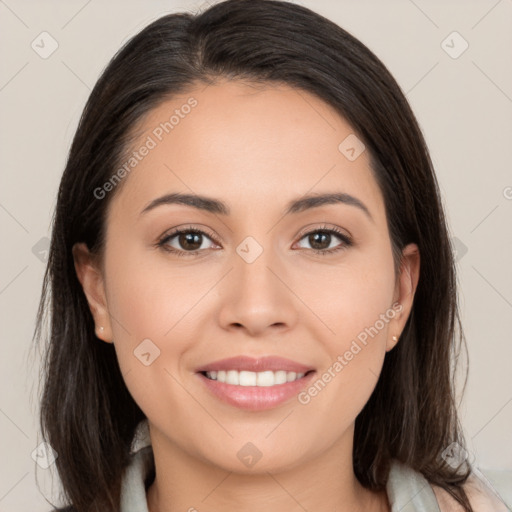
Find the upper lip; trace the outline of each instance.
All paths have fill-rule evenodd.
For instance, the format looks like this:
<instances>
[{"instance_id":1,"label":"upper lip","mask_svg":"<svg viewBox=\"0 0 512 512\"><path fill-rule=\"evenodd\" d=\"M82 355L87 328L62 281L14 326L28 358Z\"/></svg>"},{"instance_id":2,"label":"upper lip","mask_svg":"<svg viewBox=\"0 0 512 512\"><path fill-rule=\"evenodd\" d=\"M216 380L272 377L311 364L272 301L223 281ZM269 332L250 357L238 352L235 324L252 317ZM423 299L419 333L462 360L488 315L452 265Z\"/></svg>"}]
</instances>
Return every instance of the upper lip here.
<instances>
[{"instance_id":1,"label":"upper lip","mask_svg":"<svg viewBox=\"0 0 512 512\"><path fill-rule=\"evenodd\" d=\"M252 371L252 372L275 371L282 370L299 373L305 373L315 368L313 368L289 359L275 356L268 356L256 358L241 355L216 361L197 368L196 372L207 372L223 370Z\"/></svg>"}]
</instances>

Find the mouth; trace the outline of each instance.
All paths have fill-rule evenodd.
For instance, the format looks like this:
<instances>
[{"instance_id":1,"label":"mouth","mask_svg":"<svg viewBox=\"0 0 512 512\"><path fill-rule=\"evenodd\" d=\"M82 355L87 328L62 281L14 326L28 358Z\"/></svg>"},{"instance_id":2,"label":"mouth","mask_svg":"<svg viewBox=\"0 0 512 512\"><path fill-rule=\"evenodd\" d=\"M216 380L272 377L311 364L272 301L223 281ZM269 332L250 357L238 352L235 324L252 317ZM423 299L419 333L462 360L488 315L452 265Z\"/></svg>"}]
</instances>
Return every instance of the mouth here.
<instances>
[{"instance_id":1,"label":"mouth","mask_svg":"<svg viewBox=\"0 0 512 512\"><path fill-rule=\"evenodd\" d=\"M196 370L196 374L213 397L238 408L253 411L258 411L275 408L287 402L297 395L311 380L316 370L300 363L284 358L271 356L256 359L244 356L235 357L218 361L201 367Z\"/></svg>"}]
</instances>

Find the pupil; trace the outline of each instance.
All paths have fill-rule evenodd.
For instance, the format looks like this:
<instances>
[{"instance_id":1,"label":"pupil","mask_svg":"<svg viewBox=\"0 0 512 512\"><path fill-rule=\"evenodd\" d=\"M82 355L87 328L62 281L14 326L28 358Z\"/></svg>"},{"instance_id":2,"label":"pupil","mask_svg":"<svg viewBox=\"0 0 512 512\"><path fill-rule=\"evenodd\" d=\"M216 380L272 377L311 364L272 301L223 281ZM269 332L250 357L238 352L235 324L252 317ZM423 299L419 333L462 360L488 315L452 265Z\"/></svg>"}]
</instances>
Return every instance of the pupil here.
<instances>
[{"instance_id":1,"label":"pupil","mask_svg":"<svg viewBox=\"0 0 512 512\"><path fill-rule=\"evenodd\" d=\"M181 234L179 242L182 247L186 249L195 250L200 248L201 244L201 235L197 233L189 233L185 234Z\"/></svg>"},{"instance_id":2,"label":"pupil","mask_svg":"<svg viewBox=\"0 0 512 512\"><path fill-rule=\"evenodd\" d=\"M332 236L328 233L315 233L315 234L309 236L311 246L316 249L324 249L330 245L330 236ZM324 240L324 245L326 240L328 241L327 246L322 246L322 242L319 242L319 237L326 237ZM316 246L320 244L320 247Z\"/></svg>"}]
</instances>

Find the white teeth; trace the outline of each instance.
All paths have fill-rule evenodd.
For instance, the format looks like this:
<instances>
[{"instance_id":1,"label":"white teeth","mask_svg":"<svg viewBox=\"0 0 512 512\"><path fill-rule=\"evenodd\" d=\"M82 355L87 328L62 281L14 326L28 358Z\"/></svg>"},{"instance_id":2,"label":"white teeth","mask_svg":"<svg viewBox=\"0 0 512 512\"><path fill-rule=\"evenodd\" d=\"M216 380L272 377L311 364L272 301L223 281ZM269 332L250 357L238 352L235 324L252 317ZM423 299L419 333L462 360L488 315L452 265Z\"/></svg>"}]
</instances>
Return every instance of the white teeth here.
<instances>
[{"instance_id":1,"label":"white teeth","mask_svg":"<svg viewBox=\"0 0 512 512\"><path fill-rule=\"evenodd\" d=\"M236 385L240 384L239 383L239 374L237 371L231 370L226 372L226 378L225 382L229 384Z\"/></svg>"},{"instance_id":2,"label":"white teeth","mask_svg":"<svg viewBox=\"0 0 512 512\"><path fill-rule=\"evenodd\" d=\"M257 383L257 374L254 372L244 371L240 371L239 374L239 385L244 386L255 386ZM235 371L235 373L239 373L237 372Z\"/></svg>"},{"instance_id":3,"label":"white teeth","mask_svg":"<svg viewBox=\"0 0 512 512\"><path fill-rule=\"evenodd\" d=\"M304 373L288 372L283 370L277 371L268 371L258 372L230 370L226 371L221 370L217 371L206 372L206 376L212 380L217 380L217 381L233 385L246 386L268 387L281 384L288 382L292 382L301 378L305 375Z\"/></svg>"},{"instance_id":4,"label":"white teeth","mask_svg":"<svg viewBox=\"0 0 512 512\"><path fill-rule=\"evenodd\" d=\"M270 371L267 371L263 372L259 372L256 374L256 385L260 386L261 387L267 387L272 386L276 384L274 374L274 372Z\"/></svg>"},{"instance_id":5,"label":"white teeth","mask_svg":"<svg viewBox=\"0 0 512 512\"><path fill-rule=\"evenodd\" d=\"M283 384L287 382L287 372L285 371L276 371L274 375L275 380L275 384Z\"/></svg>"}]
</instances>

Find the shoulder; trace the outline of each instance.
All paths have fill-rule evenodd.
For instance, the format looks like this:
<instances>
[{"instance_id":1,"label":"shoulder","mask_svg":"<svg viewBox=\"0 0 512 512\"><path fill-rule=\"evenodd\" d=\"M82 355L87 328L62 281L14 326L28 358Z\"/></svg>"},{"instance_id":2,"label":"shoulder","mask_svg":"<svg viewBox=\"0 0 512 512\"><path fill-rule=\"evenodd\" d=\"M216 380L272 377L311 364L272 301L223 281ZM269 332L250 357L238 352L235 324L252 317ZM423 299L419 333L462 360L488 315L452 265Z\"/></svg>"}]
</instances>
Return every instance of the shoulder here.
<instances>
[{"instance_id":1,"label":"shoulder","mask_svg":"<svg viewBox=\"0 0 512 512\"><path fill-rule=\"evenodd\" d=\"M508 512L509 510L505 504L498 497L496 493L488 483L478 475L473 472L463 486L474 512L487 512L491 510L495 512ZM439 486L432 484L432 488L436 497L441 512L464 512L463 508L449 493Z\"/></svg>"}]
</instances>

